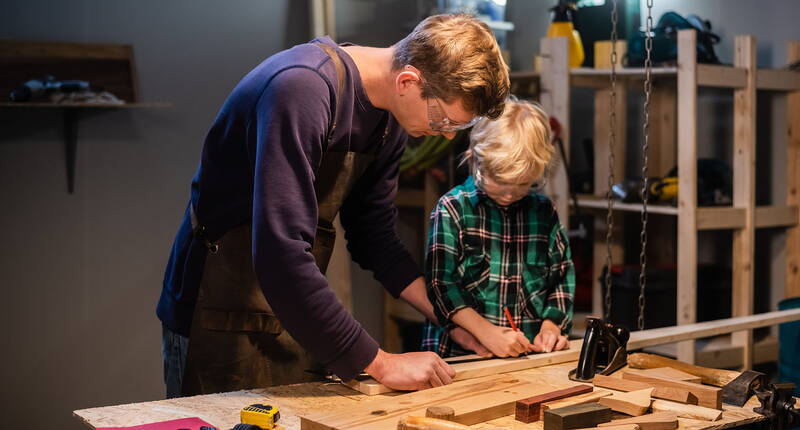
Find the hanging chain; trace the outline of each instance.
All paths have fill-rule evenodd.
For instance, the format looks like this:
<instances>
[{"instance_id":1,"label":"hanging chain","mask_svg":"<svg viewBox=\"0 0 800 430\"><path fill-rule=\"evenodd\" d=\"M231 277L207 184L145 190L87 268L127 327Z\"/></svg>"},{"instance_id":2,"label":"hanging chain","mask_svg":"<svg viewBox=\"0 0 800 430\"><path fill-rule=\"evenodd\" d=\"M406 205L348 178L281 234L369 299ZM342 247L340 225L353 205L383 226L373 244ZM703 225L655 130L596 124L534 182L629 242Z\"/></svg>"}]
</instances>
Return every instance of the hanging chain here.
<instances>
[{"instance_id":1,"label":"hanging chain","mask_svg":"<svg viewBox=\"0 0 800 430\"><path fill-rule=\"evenodd\" d=\"M653 0L647 0L646 36L645 41L646 58L645 61L645 74L644 91L645 95L644 110L642 157L642 187L641 194L642 204L640 242L641 246L640 255L640 263L641 269L639 277L640 292L639 295L639 315L637 323L639 330L644 330L644 325L645 297L646 277L647 259L646 255L647 239L647 223L648 219L647 204L647 199L649 183L648 178L648 161L649 139L650 115L650 108L652 85L651 73L652 63L651 57L652 49L652 36L653 27L652 12Z\"/></svg>"},{"instance_id":2,"label":"hanging chain","mask_svg":"<svg viewBox=\"0 0 800 430\"><path fill-rule=\"evenodd\" d=\"M613 232L613 197L612 190L615 180L614 176L615 160L616 120L616 85L617 43L618 35L617 31L618 17L617 0L613 0L612 5L611 19L612 23L611 36L611 63L610 86L610 108L609 113L610 117L610 121L608 164L609 173L607 187L607 213L606 220L607 224L606 239L606 269L604 282L606 287L605 295L604 318L607 322L610 318L611 308L611 292L612 288L611 279L612 253L611 245Z\"/></svg>"}]
</instances>

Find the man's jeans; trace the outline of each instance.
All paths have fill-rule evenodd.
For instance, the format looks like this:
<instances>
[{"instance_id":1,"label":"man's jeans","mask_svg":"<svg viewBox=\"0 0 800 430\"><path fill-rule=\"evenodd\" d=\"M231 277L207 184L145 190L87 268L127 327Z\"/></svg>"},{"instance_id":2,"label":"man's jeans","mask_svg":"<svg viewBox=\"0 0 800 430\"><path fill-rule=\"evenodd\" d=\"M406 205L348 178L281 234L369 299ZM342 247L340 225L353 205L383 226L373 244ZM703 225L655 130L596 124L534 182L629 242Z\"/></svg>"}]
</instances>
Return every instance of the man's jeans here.
<instances>
[{"instance_id":1,"label":"man's jeans","mask_svg":"<svg viewBox=\"0 0 800 430\"><path fill-rule=\"evenodd\" d=\"M162 353L164 368L164 380L166 387L166 398L173 398L181 396L182 379L184 372L188 347L189 339L170 330L162 325Z\"/></svg>"}]
</instances>

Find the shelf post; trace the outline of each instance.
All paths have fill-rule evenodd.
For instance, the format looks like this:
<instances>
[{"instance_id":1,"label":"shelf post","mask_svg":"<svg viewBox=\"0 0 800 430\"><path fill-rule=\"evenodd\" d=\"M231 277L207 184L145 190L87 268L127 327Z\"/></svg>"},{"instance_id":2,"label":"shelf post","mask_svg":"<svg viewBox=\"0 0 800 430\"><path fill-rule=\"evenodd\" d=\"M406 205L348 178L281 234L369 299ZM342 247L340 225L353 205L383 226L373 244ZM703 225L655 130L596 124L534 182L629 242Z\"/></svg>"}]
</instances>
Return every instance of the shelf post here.
<instances>
[{"instance_id":1,"label":"shelf post","mask_svg":"<svg viewBox=\"0 0 800 430\"><path fill-rule=\"evenodd\" d=\"M678 210L677 303L677 325L696 323L697 240L697 136L697 65L696 54L697 38L695 30L680 30L678 36L678 110L678 159L679 181ZM695 362L695 342L691 340L678 343L677 354L679 360L692 364Z\"/></svg>"},{"instance_id":2,"label":"shelf post","mask_svg":"<svg viewBox=\"0 0 800 430\"><path fill-rule=\"evenodd\" d=\"M787 118L788 124L787 147L787 191L786 206L800 206L800 91L792 91L787 94ZM800 226L795 225L786 229L786 248L785 257L786 261L785 288L784 296L787 298L800 296ZM800 60L800 41L788 42L787 62L789 63Z\"/></svg>"},{"instance_id":3,"label":"shelf post","mask_svg":"<svg viewBox=\"0 0 800 430\"><path fill-rule=\"evenodd\" d=\"M65 108L63 111L63 124L65 151L67 182L68 194L74 194L74 185L76 158L77 144L78 119L79 113L77 109Z\"/></svg>"},{"instance_id":4,"label":"shelf post","mask_svg":"<svg viewBox=\"0 0 800 430\"><path fill-rule=\"evenodd\" d=\"M754 220L755 198L756 128L756 42L754 36L746 35L735 37L735 66L747 70L745 88L734 89L733 183L733 206L744 210L744 226L733 231L732 317L753 315L754 283L754 257L755 225ZM743 354L742 368L747 371L753 367L753 343L752 330L732 333L732 345L741 346Z\"/></svg>"}]
</instances>

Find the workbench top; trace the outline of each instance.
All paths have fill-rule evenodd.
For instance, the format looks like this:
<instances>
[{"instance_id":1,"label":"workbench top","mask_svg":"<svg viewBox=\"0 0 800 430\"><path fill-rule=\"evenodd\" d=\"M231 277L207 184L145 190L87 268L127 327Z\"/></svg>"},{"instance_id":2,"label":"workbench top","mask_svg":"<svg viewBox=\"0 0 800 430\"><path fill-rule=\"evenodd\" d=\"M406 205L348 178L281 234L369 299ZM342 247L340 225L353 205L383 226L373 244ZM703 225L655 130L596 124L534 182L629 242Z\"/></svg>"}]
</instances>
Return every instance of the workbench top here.
<instances>
[{"instance_id":1,"label":"workbench top","mask_svg":"<svg viewBox=\"0 0 800 430\"><path fill-rule=\"evenodd\" d=\"M222 430L229 430L239 422L239 412L243 407L255 403L268 403L278 406L281 416L279 429L290 430L300 430L300 416L312 413L341 411L358 407L359 403L403 394L393 393L375 396L364 395L338 383L305 383L268 388L146 402L88 409L74 411L74 415L92 429L100 427L123 427L189 417L198 417ZM722 419L714 422L680 418L680 429L722 429L746 424L762 420L762 416L751 410L759 404L754 395L743 408L725 405ZM576 361L526 370L512 373L517 377L562 388L575 384L567 379L568 371L576 366ZM542 429L542 421L526 424L516 421L512 415L472 426L477 429L502 427L513 430Z\"/></svg>"}]
</instances>

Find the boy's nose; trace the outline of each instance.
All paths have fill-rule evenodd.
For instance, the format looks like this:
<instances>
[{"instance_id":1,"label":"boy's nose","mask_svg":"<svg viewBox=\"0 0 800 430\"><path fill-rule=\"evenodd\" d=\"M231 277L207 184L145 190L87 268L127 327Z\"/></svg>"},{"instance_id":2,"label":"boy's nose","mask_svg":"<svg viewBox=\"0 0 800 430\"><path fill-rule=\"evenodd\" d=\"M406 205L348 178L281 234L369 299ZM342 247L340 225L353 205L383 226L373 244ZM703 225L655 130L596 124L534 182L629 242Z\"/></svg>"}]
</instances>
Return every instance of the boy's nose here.
<instances>
[{"instance_id":1,"label":"boy's nose","mask_svg":"<svg viewBox=\"0 0 800 430\"><path fill-rule=\"evenodd\" d=\"M454 132L442 132L441 134L447 138L448 140L452 140L456 135L457 133L453 131Z\"/></svg>"}]
</instances>

